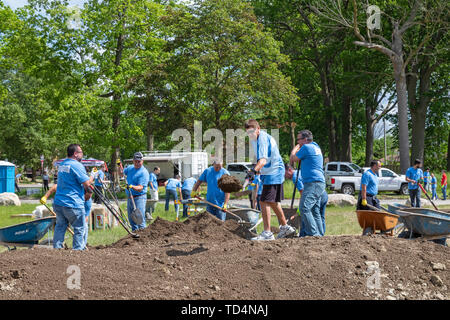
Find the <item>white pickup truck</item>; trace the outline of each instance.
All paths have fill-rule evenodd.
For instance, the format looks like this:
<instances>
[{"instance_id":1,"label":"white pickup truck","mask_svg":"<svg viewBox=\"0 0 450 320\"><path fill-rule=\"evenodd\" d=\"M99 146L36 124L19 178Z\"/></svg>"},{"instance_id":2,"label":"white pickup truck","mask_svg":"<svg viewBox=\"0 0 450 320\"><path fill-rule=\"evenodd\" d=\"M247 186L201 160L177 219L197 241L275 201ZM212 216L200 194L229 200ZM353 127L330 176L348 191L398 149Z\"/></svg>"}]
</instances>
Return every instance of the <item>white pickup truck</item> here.
<instances>
[{"instance_id":1,"label":"white pickup truck","mask_svg":"<svg viewBox=\"0 0 450 320\"><path fill-rule=\"evenodd\" d=\"M408 195L408 184L405 179L405 175L399 175L390 170L386 168L381 168L379 172L379 180L378 191L394 191L404 195ZM341 192L341 193L353 195L356 189L359 192L360 188L361 177L355 176L327 176L327 185L331 190ZM366 167L362 169L365 171L371 168Z\"/></svg>"}]
</instances>

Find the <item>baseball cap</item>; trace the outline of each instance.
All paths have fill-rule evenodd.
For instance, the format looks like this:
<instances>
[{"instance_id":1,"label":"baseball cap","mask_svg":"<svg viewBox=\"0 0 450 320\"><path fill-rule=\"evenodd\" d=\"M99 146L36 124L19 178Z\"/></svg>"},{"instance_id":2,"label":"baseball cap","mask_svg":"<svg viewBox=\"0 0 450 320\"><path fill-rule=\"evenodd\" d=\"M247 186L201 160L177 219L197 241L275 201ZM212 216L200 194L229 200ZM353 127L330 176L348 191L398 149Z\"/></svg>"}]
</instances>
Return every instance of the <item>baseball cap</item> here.
<instances>
[{"instance_id":1,"label":"baseball cap","mask_svg":"<svg viewBox=\"0 0 450 320\"><path fill-rule=\"evenodd\" d=\"M140 152L136 152L135 154L134 152L133 160L142 160L143 158L143 154Z\"/></svg>"}]
</instances>

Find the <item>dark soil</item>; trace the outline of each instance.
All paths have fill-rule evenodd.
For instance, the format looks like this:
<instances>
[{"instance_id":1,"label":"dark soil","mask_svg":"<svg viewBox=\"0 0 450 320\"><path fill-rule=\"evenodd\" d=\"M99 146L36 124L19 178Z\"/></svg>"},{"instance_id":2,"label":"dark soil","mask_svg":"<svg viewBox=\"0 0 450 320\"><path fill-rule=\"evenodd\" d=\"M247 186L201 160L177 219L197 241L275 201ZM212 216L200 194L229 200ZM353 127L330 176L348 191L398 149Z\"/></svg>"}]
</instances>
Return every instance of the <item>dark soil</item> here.
<instances>
[{"instance_id":1,"label":"dark soil","mask_svg":"<svg viewBox=\"0 0 450 320\"><path fill-rule=\"evenodd\" d=\"M241 182L236 177L228 175L223 175L222 177L218 179L218 187L223 191L227 193L239 192L242 188L243 186Z\"/></svg>"},{"instance_id":2,"label":"dark soil","mask_svg":"<svg viewBox=\"0 0 450 320\"><path fill-rule=\"evenodd\" d=\"M449 299L448 288L450 284L450 252L448 248L428 241L399 239L386 236L329 236L321 238L284 239L266 242L254 242L244 239L250 235L235 221L222 222L208 213L202 213L183 222L170 222L158 219L146 229L140 232L140 239L134 239L128 236L109 246L92 247L87 251L36 249L11 251L0 253L0 299L236 299L429 299ZM71 274L67 269L72 265L79 266L81 274L80 289L68 289L67 283L71 281ZM366 285L377 284L374 280L378 273L380 279L378 289ZM379 264L379 273L369 267Z\"/></svg>"}]
</instances>

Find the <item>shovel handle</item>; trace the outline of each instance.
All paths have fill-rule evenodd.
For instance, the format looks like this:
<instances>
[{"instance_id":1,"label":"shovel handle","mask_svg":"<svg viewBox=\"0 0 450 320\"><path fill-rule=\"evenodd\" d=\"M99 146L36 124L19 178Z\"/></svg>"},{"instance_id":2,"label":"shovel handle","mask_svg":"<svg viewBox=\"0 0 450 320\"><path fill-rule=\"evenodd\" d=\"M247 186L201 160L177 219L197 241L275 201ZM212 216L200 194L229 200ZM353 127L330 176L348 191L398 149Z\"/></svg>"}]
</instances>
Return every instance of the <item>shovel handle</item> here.
<instances>
[{"instance_id":1,"label":"shovel handle","mask_svg":"<svg viewBox=\"0 0 450 320\"><path fill-rule=\"evenodd\" d=\"M200 196L196 196L196 198L206 203L215 208L223 211L239 219L239 222L244 222L241 217L227 210L225 210L222 208L201 198Z\"/></svg>"},{"instance_id":2,"label":"shovel handle","mask_svg":"<svg viewBox=\"0 0 450 320\"><path fill-rule=\"evenodd\" d=\"M432 200L430 198L428 194L421 184L419 182L418 184L421 189L425 194L428 199L432 204L435 209L436 210L438 211L439 210Z\"/></svg>"},{"instance_id":3,"label":"shovel handle","mask_svg":"<svg viewBox=\"0 0 450 320\"><path fill-rule=\"evenodd\" d=\"M44 204L44 205L49 211L52 215L56 217L56 213L53 212L53 210L51 210L49 206L46 205L48 204ZM67 229L72 236L74 235L74 231L69 227L67 227Z\"/></svg>"}]
</instances>

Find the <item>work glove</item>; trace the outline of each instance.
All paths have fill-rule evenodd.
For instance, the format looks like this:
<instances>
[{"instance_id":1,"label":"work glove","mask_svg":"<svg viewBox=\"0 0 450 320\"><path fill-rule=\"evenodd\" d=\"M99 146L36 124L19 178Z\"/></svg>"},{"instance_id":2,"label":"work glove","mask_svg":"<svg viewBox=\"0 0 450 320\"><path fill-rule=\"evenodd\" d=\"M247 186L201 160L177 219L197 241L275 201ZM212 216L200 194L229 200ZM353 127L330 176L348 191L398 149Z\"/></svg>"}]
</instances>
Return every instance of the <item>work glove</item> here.
<instances>
[{"instance_id":1,"label":"work glove","mask_svg":"<svg viewBox=\"0 0 450 320\"><path fill-rule=\"evenodd\" d=\"M40 203L44 205L47 203L47 198L48 197L44 196L40 199Z\"/></svg>"},{"instance_id":2,"label":"work glove","mask_svg":"<svg viewBox=\"0 0 450 320\"><path fill-rule=\"evenodd\" d=\"M177 204L181 204L181 201L179 200L175 200L174 203Z\"/></svg>"},{"instance_id":3,"label":"work glove","mask_svg":"<svg viewBox=\"0 0 450 320\"><path fill-rule=\"evenodd\" d=\"M227 205L225 202L222 208L223 211L226 211L227 209Z\"/></svg>"},{"instance_id":4,"label":"work glove","mask_svg":"<svg viewBox=\"0 0 450 320\"><path fill-rule=\"evenodd\" d=\"M367 206L367 204L368 204L366 199L362 199L361 203L363 206Z\"/></svg>"},{"instance_id":5,"label":"work glove","mask_svg":"<svg viewBox=\"0 0 450 320\"><path fill-rule=\"evenodd\" d=\"M198 192L196 191L192 191L190 196L192 197L190 198L195 198L198 194Z\"/></svg>"},{"instance_id":6,"label":"work glove","mask_svg":"<svg viewBox=\"0 0 450 320\"><path fill-rule=\"evenodd\" d=\"M128 187L126 188L132 189L134 186L130 184L126 186Z\"/></svg>"}]
</instances>

